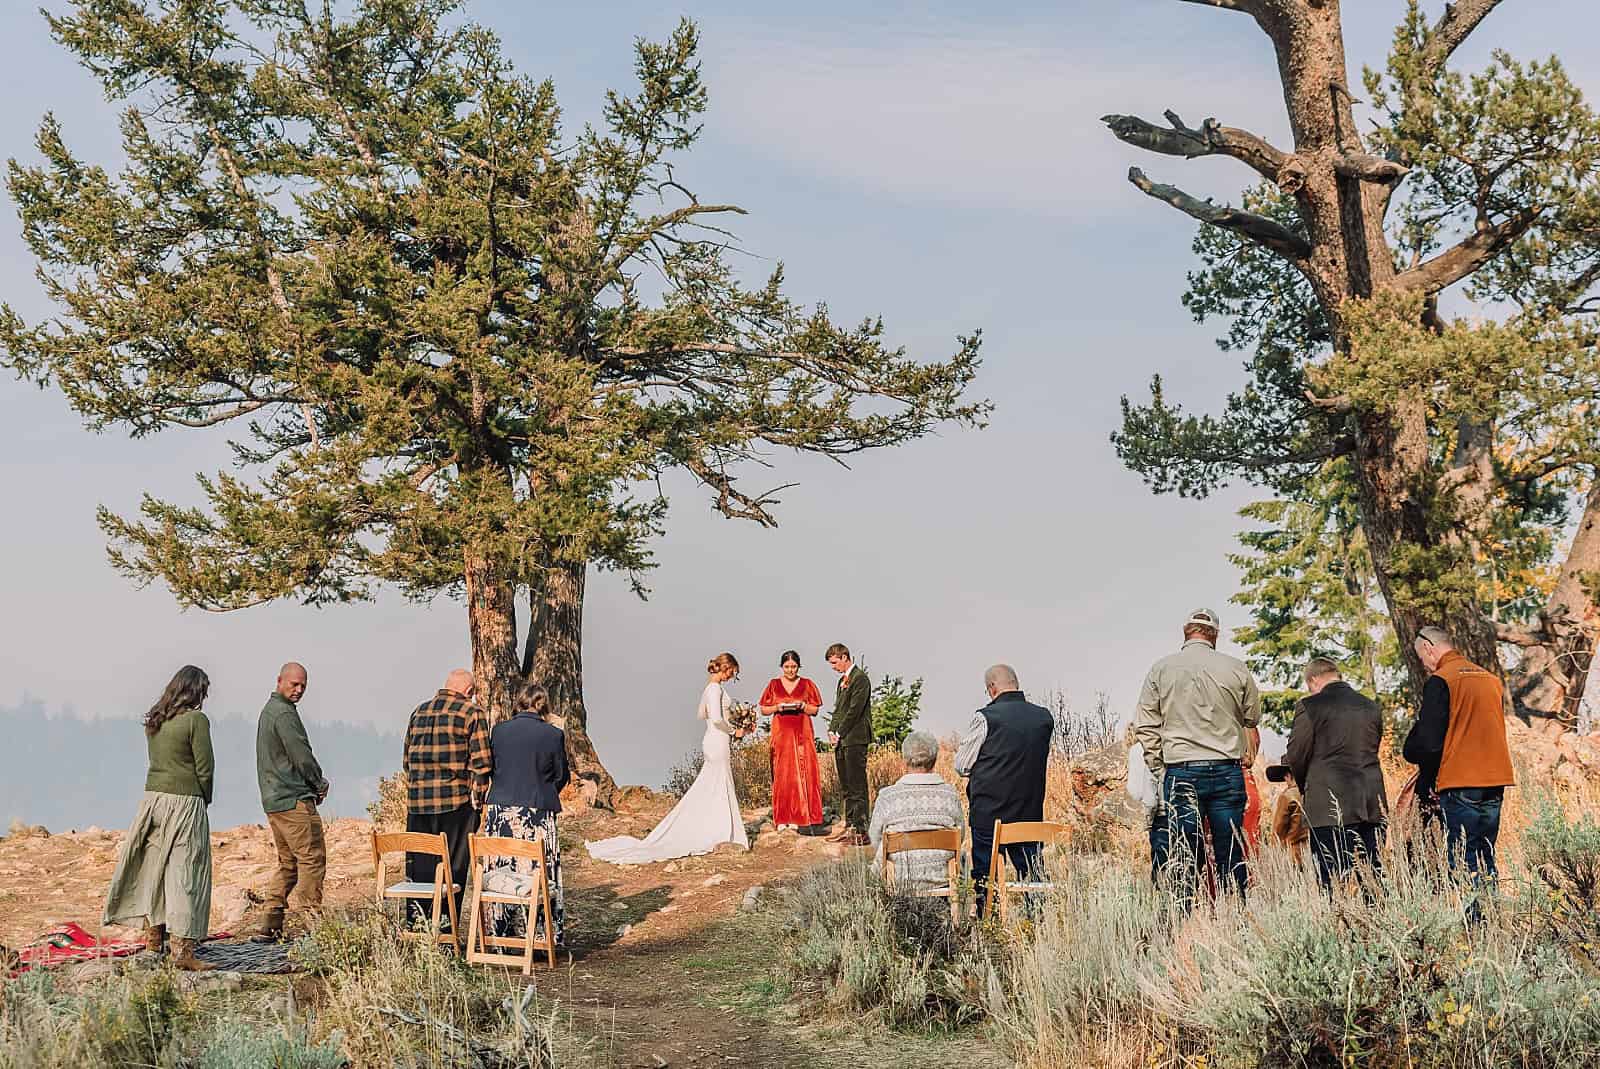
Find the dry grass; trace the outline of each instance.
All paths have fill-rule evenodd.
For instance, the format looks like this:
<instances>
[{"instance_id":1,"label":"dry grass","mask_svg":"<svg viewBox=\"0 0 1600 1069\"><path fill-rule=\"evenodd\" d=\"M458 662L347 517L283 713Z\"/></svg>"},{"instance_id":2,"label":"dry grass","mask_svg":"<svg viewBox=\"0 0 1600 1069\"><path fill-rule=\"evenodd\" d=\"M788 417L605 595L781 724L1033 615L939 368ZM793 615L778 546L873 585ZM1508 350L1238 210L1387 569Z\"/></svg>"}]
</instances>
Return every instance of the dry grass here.
<instances>
[{"instance_id":1,"label":"dry grass","mask_svg":"<svg viewBox=\"0 0 1600 1069\"><path fill-rule=\"evenodd\" d=\"M1528 791L1506 806L1500 881L1487 890L1451 878L1439 843L1424 844L1412 861L1390 856L1383 881L1323 895L1310 868L1271 844L1253 865L1249 902L1224 899L1185 916L1170 895L1151 887L1142 858L1124 850L1093 852L1079 848L1049 857L1056 892L1005 931L990 926L959 934L953 949L934 952L899 935L893 906L863 869L820 874L797 888L781 970L797 990L846 1012L901 1027L959 1023L940 1000L965 983L983 1015L982 1030L1021 1066L1038 1069L1141 1065L1152 1069L1374 1066L1380 1069L1543 1069L1600 1063L1600 812L1577 796L1557 800Z\"/></svg>"},{"instance_id":2,"label":"dry grass","mask_svg":"<svg viewBox=\"0 0 1600 1069\"><path fill-rule=\"evenodd\" d=\"M399 940L392 918L374 910L324 917L296 950L296 955L324 984L323 1002L317 1015L316 1036L336 1036L355 1065L526 1065L536 1069L552 1069L556 1063L548 1028L522 999L523 988L507 971L470 966L434 942Z\"/></svg>"}]
</instances>

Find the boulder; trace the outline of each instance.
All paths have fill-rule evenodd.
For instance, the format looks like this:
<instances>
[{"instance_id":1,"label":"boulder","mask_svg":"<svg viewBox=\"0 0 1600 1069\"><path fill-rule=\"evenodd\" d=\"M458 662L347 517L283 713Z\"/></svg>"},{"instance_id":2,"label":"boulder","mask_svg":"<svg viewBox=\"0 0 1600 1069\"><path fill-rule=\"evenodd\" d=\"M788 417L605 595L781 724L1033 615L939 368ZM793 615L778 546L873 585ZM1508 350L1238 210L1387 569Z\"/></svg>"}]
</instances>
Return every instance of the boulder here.
<instances>
[{"instance_id":1,"label":"boulder","mask_svg":"<svg viewBox=\"0 0 1600 1069\"><path fill-rule=\"evenodd\" d=\"M560 794L563 810L579 812L594 808L598 795L598 786L592 781L581 777L573 779Z\"/></svg>"}]
</instances>

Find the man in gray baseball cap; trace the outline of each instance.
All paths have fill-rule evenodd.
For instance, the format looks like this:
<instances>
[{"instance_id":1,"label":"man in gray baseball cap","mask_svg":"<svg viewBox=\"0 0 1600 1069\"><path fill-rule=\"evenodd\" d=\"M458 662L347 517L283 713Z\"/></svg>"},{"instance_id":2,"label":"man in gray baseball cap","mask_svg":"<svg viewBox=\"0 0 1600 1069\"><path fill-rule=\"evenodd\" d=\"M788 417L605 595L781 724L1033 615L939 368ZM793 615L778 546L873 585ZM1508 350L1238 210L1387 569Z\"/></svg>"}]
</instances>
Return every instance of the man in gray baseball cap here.
<instances>
[{"instance_id":1,"label":"man in gray baseball cap","mask_svg":"<svg viewBox=\"0 0 1600 1069\"><path fill-rule=\"evenodd\" d=\"M1215 649L1222 621L1215 611L1203 608L1190 613L1183 626L1182 649L1159 660L1146 676L1134 721L1135 734L1161 793L1151 837L1156 871L1163 873L1186 910L1192 906L1198 876L1197 862L1204 847L1203 822L1209 823L1219 883L1225 888L1230 879L1241 898L1247 885L1240 831L1247 799L1243 768L1253 762L1259 744L1260 692L1246 664Z\"/></svg>"}]
</instances>

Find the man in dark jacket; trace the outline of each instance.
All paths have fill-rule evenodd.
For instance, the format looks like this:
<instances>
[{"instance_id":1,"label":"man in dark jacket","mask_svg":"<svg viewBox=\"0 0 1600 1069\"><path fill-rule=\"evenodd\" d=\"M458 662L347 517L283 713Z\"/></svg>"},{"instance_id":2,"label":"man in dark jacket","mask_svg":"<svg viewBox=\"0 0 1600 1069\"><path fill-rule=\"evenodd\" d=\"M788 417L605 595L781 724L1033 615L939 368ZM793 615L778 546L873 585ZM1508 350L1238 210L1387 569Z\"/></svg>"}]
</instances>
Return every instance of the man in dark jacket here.
<instances>
[{"instance_id":1,"label":"man in dark jacket","mask_svg":"<svg viewBox=\"0 0 1600 1069\"><path fill-rule=\"evenodd\" d=\"M1358 860L1379 868L1379 842L1387 816L1387 802L1378 752L1384 724L1379 706L1346 683L1334 661L1321 657L1310 660L1303 673L1309 695L1298 703L1285 758L1299 787L1320 883L1330 892L1335 881L1349 874Z\"/></svg>"},{"instance_id":2,"label":"man in dark jacket","mask_svg":"<svg viewBox=\"0 0 1600 1069\"><path fill-rule=\"evenodd\" d=\"M307 689L308 676L304 666L290 661L279 670L275 690L260 713L256 744L257 776L262 803L274 841L279 866L266 892L265 914L259 935L267 940L281 936L289 895L297 890L301 908L310 912L321 909L326 862L326 851L322 821L316 806L325 799L329 786L312 751L297 705Z\"/></svg>"},{"instance_id":3,"label":"man in dark jacket","mask_svg":"<svg viewBox=\"0 0 1600 1069\"><path fill-rule=\"evenodd\" d=\"M871 684L865 672L853 663L849 649L841 643L835 643L826 650L826 659L839 675L835 706L829 725L829 741L835 746L834 757L845 808L845 827L827 840L850 846L869 846L869 796L867 774L867 752L873 738L870 704Z\"/></svg>"},{"instance_id":4,"label":"man in dark jacket","mask_svg":"<svg viewBox=\"0 0 1600 1069\"><path fill-rule=\"evenodd\" d=\"M996 820L1009 823L1043 820L1046 773L1055 719L1047 709L1026 701L1014 669L1004 664L990 667L985 674L985 685L991 703L976 712L961 740L955 760L955 772L966 777L972 845L972 870L979 909L984 908ZM1025 877L1040 863L1040 845L1035 843L1004 846L1005 858Z\"/></svg>"}]
</instances>

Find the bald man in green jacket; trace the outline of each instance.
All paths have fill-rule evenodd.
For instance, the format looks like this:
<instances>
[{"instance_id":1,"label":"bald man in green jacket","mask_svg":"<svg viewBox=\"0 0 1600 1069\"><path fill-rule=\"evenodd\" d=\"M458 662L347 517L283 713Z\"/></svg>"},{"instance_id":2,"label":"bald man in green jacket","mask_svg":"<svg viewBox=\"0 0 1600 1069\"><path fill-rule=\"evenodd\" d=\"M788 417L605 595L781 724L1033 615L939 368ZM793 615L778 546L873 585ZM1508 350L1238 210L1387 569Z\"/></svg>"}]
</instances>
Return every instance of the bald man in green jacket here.
<instances>
[{"instance_id":1,"label":"bald man in green jacket","mask_svg":"<svg viewBox=\"0 0 1600 1069\"><path fill-rule=\"evenodd\" d=\"M297 704L307 689L308 677L304 666L290 661L279 671L276 687L259 716L256 748L258 785L277 854L278 867L266 895L266 913L258 938L269 941L281 937L290 892L298 891L299 909L311 911L321 910L326 863L326 850L323 826L317 805L325 799L329 786L314 755Z\"/></svg>"}]
</instances>

